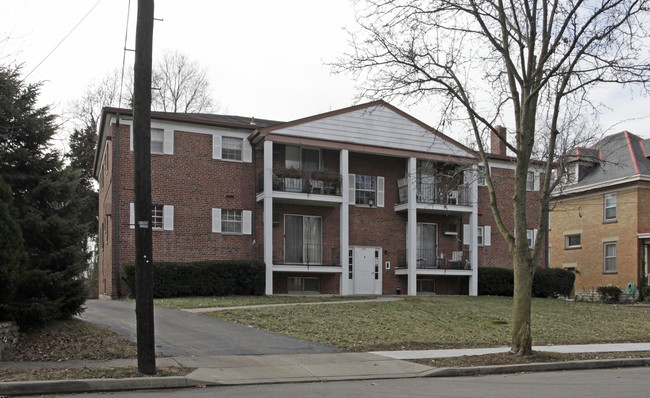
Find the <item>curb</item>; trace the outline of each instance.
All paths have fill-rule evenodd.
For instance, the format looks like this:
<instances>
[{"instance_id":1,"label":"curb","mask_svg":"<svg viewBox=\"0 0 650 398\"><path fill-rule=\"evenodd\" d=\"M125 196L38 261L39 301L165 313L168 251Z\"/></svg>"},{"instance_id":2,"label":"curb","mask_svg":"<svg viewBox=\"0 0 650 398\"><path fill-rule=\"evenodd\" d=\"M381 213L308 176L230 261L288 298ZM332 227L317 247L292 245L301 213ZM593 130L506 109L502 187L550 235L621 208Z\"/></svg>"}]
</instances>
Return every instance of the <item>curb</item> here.
<instances>
[{"instance_id":1,"label":"curb","mask_svg":"<svg viewBox=\"0 0 650 398\"><path fill-rule=\"evenodd\" d=\"M5 395L26 395L60 393L104 392L117 391L149 389L156 389L179 388L195 387L206 384L199 381L180 376L173 376L169 377L146 377L111 379L89 379L67 380L39 381L15 382L6 382L0 383L0 396Z\"/></svg>"},{"instance_id":2,"label":"curb","mask_svg":"<svg viewBox=\"0 0 650 398\"><path fill-rule=\"evenodd\" d=\"M430 371L423 377L455 377L520 373L525 372L537 372L558 371L579 370L602 369L628 367L643 367L650 366L650 358L629 358L627 359L614 359L592 360L557 362L534 363L530 364L502 365L472 367L462 368L441 368Z\"/></svg>"},{"instance_id":3,"label":"curb","mask_svg":"<svg viewBox=\"0 0 650 398\"><path fill-rule=\"evenodd\" d=\"M61 393L106 392L122 391L190 388L212 386L256 385L313 382L392 379L401 378L446 377L457 377L487 375L510 374L528 372L538 372L601 369L629 367L643 367L650 366L650 358L631 358L629 359L611 359L508 365L485 366L461 368L441 368L414 374L371 375L324 377L312 377L305 379L297 379L287 378L255 380L242 380L234 382L219 382L198 380L185 376L124 378L120 379L89 379L46 381L6 382L0 383L0 395L29 395Z\"/></svg>"}]
</instances>

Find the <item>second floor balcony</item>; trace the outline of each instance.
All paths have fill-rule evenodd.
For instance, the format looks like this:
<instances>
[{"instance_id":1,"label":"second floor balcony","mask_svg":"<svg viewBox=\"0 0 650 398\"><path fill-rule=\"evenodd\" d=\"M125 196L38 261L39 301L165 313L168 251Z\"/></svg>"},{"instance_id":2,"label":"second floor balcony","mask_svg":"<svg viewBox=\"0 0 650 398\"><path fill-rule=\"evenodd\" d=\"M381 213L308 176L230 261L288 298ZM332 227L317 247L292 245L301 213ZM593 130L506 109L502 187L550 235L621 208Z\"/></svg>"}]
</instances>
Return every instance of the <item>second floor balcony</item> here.
<instances>
[{"instance_id":1,"label":"second floor balcony","mask_svg":"<svg viewBox=\"0 0 650 398\"><path fill-rule=\"evenodd\" d=\"M472 200L470 186L469 184L459 184L455 185L445 184L446 185L426 182L416 182L416 203L440 205L472 206ZM399 200L401 204L408 203L408 178L398 179Z\"/></svg>"},{"instance_id":2,"label":"second floor balcony","mask_svg":"<svg viewBox=\"0 0 650 398\"><path fill-rule=\"evenodd\" d=\"M471 270L472 268L469 258L469 251L453 251L446 253L439 253L435 250L427 249L418 249L416 253L416 269L421 270ZM398 252L398 259L397 268L408 269L407 253L406 249Z\"/></svg>"},{"instance_id":3,"label":"second floor balcony","mask_svg":"<svg viewBox=\"0 0 650 398\"><path fill-rule=\"evenodd\" d=\"M307 170L294 168L278 167L273 168L272 189L274 191L296 193L313 194L337 196L341 196L341 176L338 172L330 170ZM259 173L258 177L257 192L264 192L264 173Z\"/></svg>"}]
</instances>

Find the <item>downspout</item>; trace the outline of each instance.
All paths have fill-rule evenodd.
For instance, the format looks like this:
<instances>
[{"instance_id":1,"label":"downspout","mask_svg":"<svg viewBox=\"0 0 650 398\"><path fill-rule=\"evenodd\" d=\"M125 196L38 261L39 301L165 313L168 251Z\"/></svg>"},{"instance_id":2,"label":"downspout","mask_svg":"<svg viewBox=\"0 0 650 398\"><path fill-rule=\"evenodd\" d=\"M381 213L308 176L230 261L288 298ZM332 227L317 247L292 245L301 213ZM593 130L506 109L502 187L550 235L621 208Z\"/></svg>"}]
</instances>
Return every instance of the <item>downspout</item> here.
<instances>
[{"instance_id":1,"label":"downspout","mask_svg":"<svg viewBox=\"0 0 650 398\"><path fill-rule=\"evenodd\" d=\"M252 217L251 224L252 240L251 244L253 253L251 257L253 261L257 260L257 241L256 243L257 230L256 221L255 223L257 212L257 193L259 181L257 177L256 157L256 153L254 144L249 136L249 142L251 146L253 169L253 176L254 190L253 194L254 202L252 209ZM255 134L255 131L251 134L251 135Z\"/></svg>"},{"instance_id":2,"label":"downspout","mask_svg":"<svg viewBox=\"0 0 650 398\"><path fill-rule=\"evenodd\" d=\"M113 240L114 250L114 257L113 266L114 270L113 275L113 283L116 288L116 293L118 297L121 297L121 293L119 273L119 232L120 228L119 219L119 181L119 141L120 119L119 110L116 115L117 119L116 124L116 129L114 137L114 154L115 158L113 163L114 167L114 204L115 208L114 217L114 225L113 230L114 236Z\"/></svg>"}]
</instances>

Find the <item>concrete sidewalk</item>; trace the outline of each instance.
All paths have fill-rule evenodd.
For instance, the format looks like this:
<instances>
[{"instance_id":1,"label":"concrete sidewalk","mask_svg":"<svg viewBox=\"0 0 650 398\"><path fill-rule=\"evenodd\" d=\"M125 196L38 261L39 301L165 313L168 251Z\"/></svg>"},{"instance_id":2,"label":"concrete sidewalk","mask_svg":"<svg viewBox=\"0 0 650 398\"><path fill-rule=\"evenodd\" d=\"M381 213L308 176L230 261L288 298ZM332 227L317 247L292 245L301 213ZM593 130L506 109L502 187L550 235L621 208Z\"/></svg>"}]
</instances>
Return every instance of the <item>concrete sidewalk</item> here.
<instances>
[{"instance_id":1,"label":"concrete sidewalk","mask_svg":"<svg viewBox=\"0 0 650 398\"><path fill-rule=\"evenodd\" d=\"M98 379L0 383L0 395L62 393L94 391L98 392L124 390L179 388L205 386L262 384L403 378L430 377L445 377L523 372L641 366L650 366L650 358L600 360L528 364L524 365L489 366L465 368L435 368L403 360L396 357L444 357L464 355L480 355L491 352L505 352L507 348L491 349L439 350L399 352L365 353L336 353L281 355L243 355L157 358L157 366L182 366L197 369L184 377L149 377L118 379ZM0 363L2 367L15 369L137 366L136 360L130 360L9 363ZM547 351L568 352L650 351L650 343L632 344L594 344L579 346L559 346L537 347Z\"/></svg>"}]
</instances>

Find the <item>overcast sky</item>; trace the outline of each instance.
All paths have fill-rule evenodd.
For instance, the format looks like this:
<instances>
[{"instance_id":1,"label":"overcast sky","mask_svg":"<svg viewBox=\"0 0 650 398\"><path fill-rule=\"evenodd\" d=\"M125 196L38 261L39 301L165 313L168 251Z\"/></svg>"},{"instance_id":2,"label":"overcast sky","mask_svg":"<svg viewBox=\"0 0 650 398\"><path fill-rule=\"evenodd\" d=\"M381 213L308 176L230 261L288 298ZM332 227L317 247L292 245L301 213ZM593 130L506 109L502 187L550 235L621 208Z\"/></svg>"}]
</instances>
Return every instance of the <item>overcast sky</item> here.
<instances>
[{"instance_id":1,"label":"overcast sky","mask_svg":"<svg viewBox=\"0 0 650 398\"><path fill-rule=\"evenodd\" d=\"M344 28L355 29L354 11L352 0L234 0L230 1L194 0L155 0L155 17L163 20L154 25L154 58L164 50L178 50L207 68L213 96L221 105L220 113L287 121L353 105L355 82L348 75L332 75L326 63L333 61L348 49L348 35ZM129 0L10 0L0 5L0 38L9 37L8 41L0 42L0 63L23 63L23 75L31 82L42 81L41 105L51 104L55 113L63 113L70 100L79 97L92 79L99 80L122 64ZM610 128L610 133L627 130L644 137L650 137L650 101L623 90L602 93L601 97L613 110L602 115L604 128ZM434 127L438 119L425 104L411 107L399 103L392 104ZM131 0L127 48L134 49L137 0ZM465 139L455 132L443 132L464 143ZM133 65L133 52L126 52L127 65ZM51 55L47 56L72 29L70 34Z\"/></svg>"}]
</instances>

